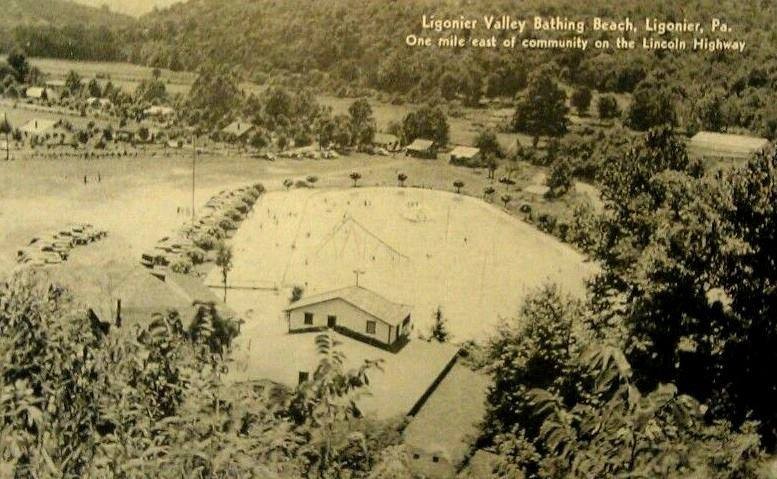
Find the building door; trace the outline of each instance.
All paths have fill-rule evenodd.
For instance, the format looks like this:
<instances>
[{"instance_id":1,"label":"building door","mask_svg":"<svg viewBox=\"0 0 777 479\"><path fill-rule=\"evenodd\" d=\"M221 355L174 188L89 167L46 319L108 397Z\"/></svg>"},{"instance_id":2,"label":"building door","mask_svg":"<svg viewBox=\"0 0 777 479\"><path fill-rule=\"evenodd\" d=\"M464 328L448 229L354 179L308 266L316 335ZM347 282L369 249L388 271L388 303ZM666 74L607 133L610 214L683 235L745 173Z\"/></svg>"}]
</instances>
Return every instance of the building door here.
<instances>
[{"instance_id":1,"label":"building door","mask_svg":"<svg viewBox=\"0 0 777 479\"><path fill-rule=\"evenodd\" d=\"M327 317L327 327L329 328L333 328L336 326L337 318L336 316L331 315Z\"/></svg>"}]
</instances>

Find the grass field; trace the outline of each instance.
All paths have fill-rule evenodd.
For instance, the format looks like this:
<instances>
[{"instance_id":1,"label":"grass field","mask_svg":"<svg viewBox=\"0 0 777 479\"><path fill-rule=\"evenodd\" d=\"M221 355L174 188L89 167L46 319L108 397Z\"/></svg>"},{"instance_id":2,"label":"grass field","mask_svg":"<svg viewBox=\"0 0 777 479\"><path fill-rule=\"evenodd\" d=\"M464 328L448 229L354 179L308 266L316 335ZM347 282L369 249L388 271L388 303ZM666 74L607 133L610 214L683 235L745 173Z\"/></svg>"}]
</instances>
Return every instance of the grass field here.
<instances>
[{"instance_id":1,"label":"grass field","mask_svg":"<svg viewBox=\"0 0 777 479\"><path fill-rule=\"evenodd\" d=\"M514 315L526 293L546 282L557 282L569 293L583 294L583 281L596 270L577 252L492 205L468 196L417 188L351 188L336 190L299 190L271 193L262 198L254 213L232 240L235 253L235 266L229 277L232 285L239 287L281 288L282 293L243 290L229 292L228 301L238 312L248 312L246 321L268 321L256 331L281 333L285 331L281 310L286 304L286 293L294 284L303 286L309 295L354 284L354 270L364 271L359 283L395 301L411 305L417 332L428 332L436 307L441 308L456 341L477 340L489 336L500 319ZM213 271L207 282L215 286L220 282L220 272Z\"/></svg>"}]
</instances>

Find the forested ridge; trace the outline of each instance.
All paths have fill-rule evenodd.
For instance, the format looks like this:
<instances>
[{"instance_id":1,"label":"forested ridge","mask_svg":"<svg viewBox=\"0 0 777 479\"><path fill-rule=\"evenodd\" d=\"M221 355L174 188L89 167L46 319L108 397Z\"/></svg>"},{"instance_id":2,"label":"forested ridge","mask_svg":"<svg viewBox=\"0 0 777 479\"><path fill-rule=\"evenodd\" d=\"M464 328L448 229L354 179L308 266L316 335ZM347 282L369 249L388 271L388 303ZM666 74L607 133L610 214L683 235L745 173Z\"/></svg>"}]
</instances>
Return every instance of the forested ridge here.
<instances>
[{"instance_id":1,"label":"forested ridge","mask_svg":"<svg viewBox=\"0 0 777 479\"><path fill-rule=\"evenodd\" d=\"M526 87L528 74L541 65L552 65L558 79L574 86L586 86L597 91L632 93L640 87L666 89L676 107L679 125L716 129L740 127L772 137L777 119L774 97L774 73L777 69L777 36L772 27L777 17L777 6L772 2L751 0L715 2L700 0L689 2L594 1L516 2L493 0L446 2L423 1L339 0L285 2L265 0L196 0L145 16L122 45L126 58L135 63L193 70L212 60L239 67L245 77L262 83L273 76L288 84L298 83L356 96L365 88L419 103L437 97L450 98L459 94L474 105L484 96L513 98ZM618 18L629 16L636 24L649 17L665 20L708 22L713 17L723 18L748 45L743 54L717 53L573 50L561 51L412 48L403 43L408 33L421 33L421 15L448 17L510 14L524 19L535 15L590 19L595 16ZM721 110L720 119L710 119L701 110L711 103Z\"/></svg>"}]
</instances>

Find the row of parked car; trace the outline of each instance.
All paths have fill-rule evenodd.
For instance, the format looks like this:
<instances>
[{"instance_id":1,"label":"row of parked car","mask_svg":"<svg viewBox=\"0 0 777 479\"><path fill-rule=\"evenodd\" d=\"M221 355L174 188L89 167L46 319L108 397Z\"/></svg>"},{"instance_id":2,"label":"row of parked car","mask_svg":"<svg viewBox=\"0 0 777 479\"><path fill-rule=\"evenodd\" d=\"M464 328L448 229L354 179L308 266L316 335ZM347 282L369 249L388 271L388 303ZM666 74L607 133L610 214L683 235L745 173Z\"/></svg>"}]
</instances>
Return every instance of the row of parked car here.
<instances>
[{"instance_id":1,"label":"row of parked car","mask_svg":"<svg viewBox=\"0 0 777 479\"><path fill-rule=\"evenodd\" d=\"M61 263L67 260L73 248L99 240L107 236L107 231L99 229L88 223L75 223L56 230L45 232L34 237L22 248L17 251L17 263L29 266L42 266Z\"/></svg>"},{"instance_id":2,"label":"row of parked car","mask_svg":"<svg viewBox=\"0 0 777 479\"><path fill-rule=\"evenodd\" d=\"M231 236L245 218L263 192L265 188L260 184L229 190L223 190L208 200L204 207L205 212L194 221L183 226L173 234L159 240L155 246L141 255L141 264L148 268L163 267L173 267L177 263L195 265L206 261L208 252L214 249L217 241Z\"/></svg>"}]
</instances>

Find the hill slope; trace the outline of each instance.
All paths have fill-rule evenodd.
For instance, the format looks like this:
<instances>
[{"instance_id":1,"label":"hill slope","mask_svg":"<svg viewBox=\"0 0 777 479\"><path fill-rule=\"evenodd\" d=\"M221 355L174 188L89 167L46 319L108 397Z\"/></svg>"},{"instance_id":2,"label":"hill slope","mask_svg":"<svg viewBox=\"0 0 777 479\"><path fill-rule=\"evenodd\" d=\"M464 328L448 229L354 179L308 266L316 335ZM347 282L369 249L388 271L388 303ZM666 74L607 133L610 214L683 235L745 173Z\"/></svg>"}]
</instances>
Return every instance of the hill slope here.
<instances>
[{"instance_id":1,"label":"hill slope","mask_svg":"<svg viewBox=\"0 0 777 479\"><path fill-rule=\"evenodd\" d=\"M67 0L3 0L2 5L3 15L0 15L0 29L9 30L17 26L28 25L61 27L67 25L109 26L113 27L130 25L133 20L129 17L117 14L105 9L99 9L77 4Z\"/></svg>"}]
</instances>

